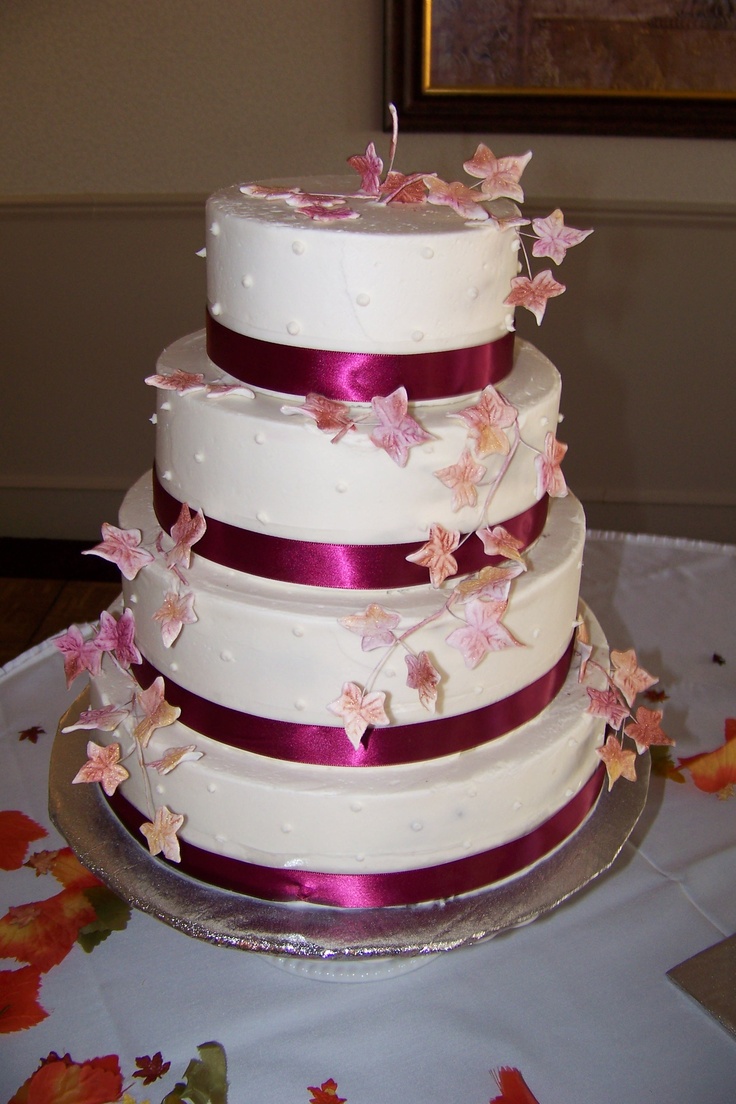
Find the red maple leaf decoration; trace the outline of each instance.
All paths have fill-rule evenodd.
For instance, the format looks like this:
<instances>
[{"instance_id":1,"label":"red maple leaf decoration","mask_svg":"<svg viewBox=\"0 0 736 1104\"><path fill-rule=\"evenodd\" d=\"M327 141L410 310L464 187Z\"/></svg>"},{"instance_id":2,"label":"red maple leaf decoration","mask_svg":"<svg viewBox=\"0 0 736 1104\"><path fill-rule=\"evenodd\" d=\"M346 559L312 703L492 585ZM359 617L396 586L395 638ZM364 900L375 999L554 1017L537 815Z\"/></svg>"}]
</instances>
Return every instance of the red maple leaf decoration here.
<instances>
[{"instance_id":1,"label":"red maple leaf decoration","mask_svg":"<svg viewBox=\"0 0 736 1104\"><path fill-rule=\"evenodd\" d=\"M170 1062L164 1062L161 1052L159 1051L152 1056L147 1056L137 1057L135 1061L138 1068L133 1074L133 1078L140 1078L146 1086L165 1076L170 1068Z\"/></svg>"},{"instance_id":2,"label":"red maple leaf decoration","mask_svg":"<svg viewBox=\"0 0 736 1104\"><path fill-rule=\"evenodd\" d=\"M31 1028L46 1018L48 1014L38 1002L38 998L41 982L41 971L34 966L26 965L19 969L0 971L0 989L3 995L0 1004L0 1033L10 1033Z\"/></svg>"},{"instance_id":3,"label":"red maple leaf decoration","mask_svg":"<svg viewBox=\"0 0 736 1104\"><path fill-rule=\"evenodd\" d=\"M29 843L47 836L47 830L20 811L5 810L0 812L0 869L9 870L20 869L24 862Z\"/></svg>"},{"instance_id":4,"label":"red maple leaf decoration","mask_svg":"<svg viewBox=\"0 0 736 1104\"><path fill-rule=\"evenodd\" d=\"M346 1104L347 1098L342 1098L337 1095L338 1086L334 1079L330 1078L318 1087L312 1086L308 1087L308 1091L312 1094L309 1104Z\"/></svg>"},{"instance_id":5,"label":"red maple leaf decoration","mask_svg":"<svg viewBox=\"0 0 736 1104\"><path fill-rule=\"evenodd\" d=\"M26 740L33 744L37 744L38 736L45 733L45 731L41 726L34 725L19 732L19 742Z\"/></svg>"},{"instance_id":6,"label":"red maple leaf decoration","mask_svg":"<svg viewBox=\"0 0 736 1104\"><path fill-rule=\"evenodd\" d=\"M503 1067L493 1073L493 1074L501 1094L491 1099L490 1104L540 1104L531 1092L518 1069L509 1067Z\"/></svg>"},{"instance_id":7,"label":"red maple leaf decoration","mask_svg":"<svg viewBox=\"0 0 736 1104\"><path fill-rule=\"evenodd\" d=\"M68 1054L61 1057L51 1053L12 1098L9 1104L87 1104L107 1104L120 1099L123 1092L123 1080L117 1055L109 1055L92 1059L81 1063L74 1062Z\"/></svg>"}]
</instances>

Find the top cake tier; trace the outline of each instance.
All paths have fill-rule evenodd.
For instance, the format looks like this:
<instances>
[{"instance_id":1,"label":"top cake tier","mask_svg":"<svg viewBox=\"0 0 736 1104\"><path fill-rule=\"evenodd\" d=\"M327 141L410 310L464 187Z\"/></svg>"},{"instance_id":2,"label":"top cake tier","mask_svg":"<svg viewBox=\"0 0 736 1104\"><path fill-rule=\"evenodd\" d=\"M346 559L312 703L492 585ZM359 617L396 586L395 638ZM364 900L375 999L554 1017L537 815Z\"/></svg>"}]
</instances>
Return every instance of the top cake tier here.
<instances>
[{"instance_id":1,"label":"top cake tier","mask_svg":"<svg viewBox=\"0 0 736 1104\"><path fill-rule=\"evenodd\" d=\"M504 303L519 268L517 229L490 219L480 222L466 221L450 208L424 203L384 203L355 193L355 178L324 177L271 183L321 196L338 195L347 201L342 209L354 214L325 221L312 219L284 199L249 195L237 184L213 194L207 204L207 275L209 312L218 324L238 334L283 346L361 353L414 354L471 348L499 340L513 330L513 309ZM501 218L517 213L512 203L502 200L493 203L494 214Z\"/></svg>"}]
</instances>

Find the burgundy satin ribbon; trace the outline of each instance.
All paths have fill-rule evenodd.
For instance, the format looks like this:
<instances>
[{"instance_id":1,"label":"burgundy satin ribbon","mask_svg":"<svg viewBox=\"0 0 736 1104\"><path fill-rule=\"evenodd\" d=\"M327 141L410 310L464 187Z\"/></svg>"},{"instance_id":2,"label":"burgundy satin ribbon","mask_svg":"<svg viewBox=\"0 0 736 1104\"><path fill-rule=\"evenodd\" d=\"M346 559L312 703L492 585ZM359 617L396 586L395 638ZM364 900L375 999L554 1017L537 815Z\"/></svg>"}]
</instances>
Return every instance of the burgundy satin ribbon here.
<instances>
[{"instance_id":1,"label":"burgundy satin ribbon","mask_svg":"<svg viewBox=\"0 0 736 1104\"><path fill-rule=\"evenodd\" d=\"M350 767L384 766L425 761L465 751L497 738L534 718L555 698L567 676L573 652L573 639L563 654L546 674L529 685L499 701L458 716L440 717L413 724L371 728L355 750L341 727L294 723L251 715L205 699L174 682L168 675L164 675L166 702L181 709L181 722L193 730L219 742L269 758L320 765ZM162 673L144 658L135 676L141 687L146 688Z\"/></svg>"},{"instance_id":2,"label":"burgundy satin ribbon","mask_svg":"<svg viewBox=\"0 0 736 1104\"><path fill-rule=\"evenodd\" d=\"M283 582L332 588L366 590L425 585L429 582L427 569L406 560L406 556L420 549L420 544L356 545L325 544L282 538L241 528L208 517L206 532L193 548L196 554L227 567L253 575ZM504 523L504 528L526 548L540 536L546 520L549 499L546 495L529 509ZM454 552L459 575L476 572L485 566L503 561L503 556L487 556L479 539L473 535ZM182 504L165 489L154 470L153 477L153 501L156 517L163 529L170 532L178 517Z\"/></svg>"},{"instance_id":3,"label":"burgundy satin ribbon","mask_svg":"<svg viewBox=\"0 0 736 1104\"><path fill-rule=\"evenodd\" d=\"M303 902L345 908L368 908L409 905L448 898L477 890L518 873L548 854L567 839L583 822L595 804L602 786L604 770L601 764L582 789L560 810L541 825L523 837L481 853L424 869L372 874L339 874L266 867L211 853L180 839L181 864L171 864L178 870L206 883L261 899L283 902ZM109 801L114 811L131 834L140 842L140 827L146 818L117 791Z\"/></svg>"},{"instance_id":4,"label":"burgundy satin ribbon","mask_svg":"<svg viewBox=\"0 0 736 1104\"><path fill-rule=\"evenodd\" d=\"M411 401L420 401L462 395L481 390L489 383L496 384L509 374L513 365L514 334L509 333L493 342L468 348L429 353L397 354L355 353L314 349L268 342L241 334L222 325L208 311L206 326L207 355L216 365L238 379L252 386L296 396L305 396L311 392L345 402L369 402L377 395L386 396L404 385Z\"/></svg>"}]
</instances>

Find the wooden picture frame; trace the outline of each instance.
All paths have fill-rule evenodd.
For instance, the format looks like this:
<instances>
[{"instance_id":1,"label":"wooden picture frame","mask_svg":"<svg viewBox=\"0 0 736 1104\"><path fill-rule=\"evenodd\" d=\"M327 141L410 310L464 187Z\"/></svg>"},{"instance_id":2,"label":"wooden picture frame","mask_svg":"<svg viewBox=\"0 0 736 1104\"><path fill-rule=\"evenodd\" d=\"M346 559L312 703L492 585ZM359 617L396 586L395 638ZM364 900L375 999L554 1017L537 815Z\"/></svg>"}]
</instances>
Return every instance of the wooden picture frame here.
<instances>
[{"instance_id":1,"label":"wooden picture frame","mask_svg":"<svg viewBox=\"0 0 736 1104\"><path fill-rule=\"evenodd\" d=\"M463 131L725 138L736 137L736 9L730 0L643 0L637 16L622 18L632 6L609 0L515 0L385 0L385 100L397 105L403 131ZM530 75L542 72L542 78L532 86Z\"/></svg>"}]
</instances>

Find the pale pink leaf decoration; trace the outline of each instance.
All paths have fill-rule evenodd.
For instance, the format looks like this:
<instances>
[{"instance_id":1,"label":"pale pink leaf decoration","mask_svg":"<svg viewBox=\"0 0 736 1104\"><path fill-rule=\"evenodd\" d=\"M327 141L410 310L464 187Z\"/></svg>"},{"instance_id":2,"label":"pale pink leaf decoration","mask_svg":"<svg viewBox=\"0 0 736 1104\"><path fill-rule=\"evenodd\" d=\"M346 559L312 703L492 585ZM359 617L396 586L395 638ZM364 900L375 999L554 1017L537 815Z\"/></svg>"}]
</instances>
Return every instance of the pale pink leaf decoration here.
<instances>
[{"instance_id":1,"label":"pale pink leaf decoration","mask_svg":"<svg viewBox=\"0 0 736 1104\"><path fill-rule=\"evenodd\" d=\"M174 547L166 553L166 562L168 567L182 566L188 568L190 564L192 547L204 534L206 530L206 522L203 514L200 509L193 516L187 503L183 503L177 521L171 529L171 536L175 542Z\"/></svg>"},{"instance_id":2,"label":"pale pink leaf decoration","mask_svg":"<svg viewBox=\"0 0 736 1104\"><path fill-rule=\"evenodd\" d=\"M343 685L341 696L326 707L333 713L342 718L345 732L353 746L357 749L365 732L368 727L387 725L389 721L384 709L385 694L381 692L373 692L365 693L356 683L348 682Z\"/></svg>"},{"instance_id":3,"label":"pale pink leaf decoration","mask_svg":"<svg viewBox=\"0 0 736 1104\"><path fill-rule=\"evenodd\" d=\"M87 754L88 758L72 780L73 784L99 782L107 796L112 796L120 783L126 780L129 776L129 772L120 763L120 747L116 742L106 746L101 746L90 740L87 744Z\"/></svg>"},{"instance_id":4,"label":"pale pink leaf decoration","mask_svg":"<svg viewBox=\"0 0 736 1104\"><path fill-rule=\"evenodd\" d=\"M347 162L361 177L361 186L360 191L364 194L370 196L378 196L380 191L381 175L383 168L383 163L376 151L375 145L372 141L367 147L364 154L348 157Z\"/></svg>"},{"instance_id":5,"label":"pale pink leaf decoration","mask_svg":"<svg viewBox=\"0 0 736 1104\"><path fill-rule=\"evenodd\" d=\"M532 279L525 276L518 276L511 279L511 290L504 303L511 306L523 306L532 312L540 325L546 309L548 299L561 295L566 289L564 285L555 280L550 270L546 268Z\"/></svg>"},{"instance_id":6,"label":"pale pink leaf decoration","mask_svg":"<svg viewBox=\"0 0 736 1104\"><path fill-rule=\"evenodd\" d=\"M145 379L146 384L165 390L169 390L184 394L195 391L204 390L206 386L204 374L198 373L189 373L178 369L168 374L154 374Z\"/></svg>"},{"instance_id":7,"label":"pale pink leaf decoration","mask_svg":"<svg viewBox=\"0 0 736 1104\"><path fill-rule=\"evenodd\" d=\"M464 602L474 598L479 598L505 602L508 598L511 582L526 569L522 562L503 565L488 565L458 584L455 593L459 599Z\"/></svg>"},{"instance_id":8,"label":"pale pink leaf decoration","mask_svg":"<svg viewBox=\"0 0 736 1104\"><path fill-rule=\"evenodd\" d=\"M560 209L555 209L547 218L536 218L532 220L532 226L537 239L533 245L532 252L535 257L550 257L556 265L562 262L568 249L580 243L593 233L592 229L580 230L565 226L563 214Z\"/></svg>"},{"instance_id":9,"label":"pale pink leaf decoration","mask_svg":"<svg viewBox=\"0 0 736 1104\"><path fill-rule=\"evenodd\" d=\"M237 395L241 395L248 398L255 398L255 392L244 384L238 383L227 383L221 380L217 380L206 385L206 398L217 398L233 394Z\"/></svg>"},{"instance_id":10,"label":"pale pink leaf decoration","mask_svg":"<svg viewBox=\"0 0 736 1104\"><path fill-rule=\"evenodd\" d=\"M447 578L456 574L458 567L456 559L452 554L458 547L461 539L460 531L453 530L447 530L439 524L433 524L430 529L429 540L416 552L406 557L407 560L429 569L431 583L434 588L438 588Z\"/></svg>"},{"instance_id":11,"label":"pale pink leaf decoration","mask_svg":"<svg viewBox=\"0 0 736 1104\"><path fill-rule=\"evenodd\" d=\"M154 769L161 775L167 775L177 767L181 762L190 761L197 761L203 757L203 753L198 751L195 744L185 746L168 748L161 759L147 763L147 766Z\"/></svg>"},{"instance_id":12,"label":"pale pink leaf decoration","mask_svg":"<svg viewBox=\"0 0 736 1104\"><path fill-rule=\"evenodd\" d=\"M423 180L428 190L427 199L430 204L448 206L458 214L467 220L476 221L488 220L491 216L479 201L480 197L478 192L473 190L460 182L454 182L448 183L432 175L424 175Z\"/></svg>"},{"instance_id":13,"label":"pale pink leaf decoration","mask_svg":"<svg viewBox=\"0 0 736 1104\"><path fill-rule=\"evenodd\" d=\"M635 743L640 754L651 746L674 745L675 741L667 736L661 728L661 722L664 712L643 707L639 707L636 712L635 721L625 726L624 731Z\"/></svg>"},{"instance_id":14,"label":"pale pink leaf decoration","mask_svg":"<svg viewBox=\"0 0 736 1104\"><path fill-rule=\"evenodd\" d=\"M132 663L137 664L141 662L141 655L135 643L135 625L133 611L126 608L118 620L107 611L102 612L100 618L100 628L95 638L95 644L100 651L112 653L120 666L125 669L129 669Z\"/></svg>"},{"instance_id":15,"label":"pale pink leaf decoration","mask_svg":"<svg viewBox=\"0 0 736 1104\"><path fill-rule=\"evenodd\" d=\"M601 716L613 729L618 729L625 718L629 716L629 710L621 701L616 692L611 687L601 690L591 687L586 687L589 700L586 712L594 716Z\"/></svg>"},{"instance_id":16,"label":"pale pink leaf decoration","mask_svg":"<svg viewBox=\"0 0 736 1104\"><path fill-rule=\"evenodd\" d=\"M111 704L97 709L81 711L77 722L61 729L63 733L67 733L78 730L114 731L124 719L130 715L130 709Z\"/></svg>"},{"instance_id":17,"label":"pale pink leaf decoration","mask_svg":"<svg viewBox=\"0 0 736 1104\"><path fill-rule=\"evenodd\" d=\"M580 665L578 679L579 683L583 682L586 676L588 663L592 655L593 649L590 639L587 623L582 619L577 625L576 636L576 650L580 657Z\"/></svg>"},{"instance_id":18,"label":"pale pink leaf decoration","mask_svg":"<svg viewBox=\"0 0 736 1104\"><path fill-rule=\"evenodd\" d=\"M597 754L605 764L608 777L608 791L612 789L614 783L621 777L631 781L636 781L636 753L632 750L624 748L621 741L611 732L602 747L596 749Z\"/></svg>"},{"instance_id":19,"label":"pale pink leaf decoration","mask_svg":"<svg viewBox=\"0 0 736 1104\"><path fill-rule=\"evenodd\" d=\"M425 203L427 195L427 189L425 181L426 174L418 173L407 175L392 170L387 175L380 188L383 203Z\"/></svg>"},{"instance_id":20,"label":"pale pink leaf decoration","mask_svg":"<svg viewBox=\"0 0 736 1104\"><path fill-rule=\"evenodd\" d=\"M376 396L372 400L372 409L379 423L370 438L374 445L387 453L400 468L406 465L410 448L432 439L430 434L408 414L408 401L406 389L402 386L387 397Z\"/></svg>"},{"instance_id":21,"label":"pale pink leaf decoration","mask_svg":"<svg viewBox=\"0 0 736 1104\"><path fill-rule=\"evenodd\" d=\"M546 492L551 497L565 497L568 492L567 486L560 465L567 451L567 445L558 441L553 433L546 433L544 453L535 456L535 463L537 475L537 498L541 499Z\"/></svg>"},{"instance_id":22,"label":"pale pink leaf decoration","mask_svg":"<svg viewBox=\"0 0 736 1104\"><path fill-rule=\"evenodd\" d=\"M312 392L307 395L304 404L297 406L281 406L281 412L286 415L301 414L313 420L319 430L328 433L336 433L332 440L333 444L339 442L348 431L355 429L356 421L351 414L350 407L345 403L327 398L319 394Z\"/></svg>"},{"instance_id":23,"label":"pale pink leaf decoration","mask_svg":"<svg viewBox=\"0 0 736 1104\"><path fill-rule=\"evenodd\" d=\"M452 510L456 512L467 506L476 507L478 497L476 488L486 474L485 468L475 462L469 450L465 449L457 463L433 473L437 479L453 491L452 500Z\"/></svg>"},{"instance_id":24,"label":"pale pink leaf decoration","mask_svg":"<svg viewBox=\"0 0 736 1104\"><path fill-rule=\"evenodd\" d=\"M353 220L360 217L359 212L347 206L339 207L321 203L314 203L307 206L299 207L299 213L315 221L327 222L345 220Z\"/></svg>"},{"instance_id":25,"label":"pale pink leaf decoration","mask_svg":"<svg viewBox=\"0 0 736 1104\"><path fill-rule=\"evenodd\" d=\"M154 731L159 728L166 727L174 723L179 717L181 712L180 708L171 706L165 699L164 694L165 690L163 677L159 675L147 690L139 690L135 696L136 704L142 716L134 731L134 737L140 743L141 747L146 748Z\"/></svg>"},{"instance_id":26,"label":"pale pink leaf decoration","mask_svg":"<svg viewBox=\"0 0 736 1104\"><path fill-rule=\"evenodd\" d=\"M472 159L465 162L463 166L468 174L482 180L481 190L484 197L489 200L504 197L521 202L524 200L524 192L519 183L520 178L532 155L531 150L519 156L509 156L497 158L485 144L480 142Z\"/></svg>"},{"instance_id":27,"label":"pale pink leaf decoration","mask_svg":"<svg viewBox=\"0 0 736 1104\"><path fill-rule=\"evenodd\" d=\"M300 194L300 189L295 189L283 188L261 185L253 183L240 185L239 189L241 193L253 197L262 198L270 200L287 199L296 194Z\"/></svg>"},{"instance_id":28,"label":"pale pink leaf decoration","mask_svg":"<svg viewBox=\"0 0 736 1104\"><path fill-rule=\"evenodd\" d=\"M177 834L184 821L183 815L172 813L167 806L162 806L156 812L153 822L144 822L140 827L141 833L146 837L151 855L163 854L169 861L180 862L180 849Z\"/></svg>"},{"instance_id":29,"label":"pale pink leaf decoration","mask_svg":"<svg viewBox=\"0 0 736 1104\"><path fill-rule=\"evenodd\" d=\"M492 454L507 455L510 449L509 439L504 430L516 424L518 414L517 409L506 401L493 386L488 384L481 394L478 403L449 416L462 419L468 427L468 434L475 447L476 454L480 457Z\"/></svg>"},{"instance_id":30,"label":"pale pink leaf decoration","mask_svg":"<svg viewBox=\"0 0 736 1104\"><path fill-rule=\"evenodd\" d=\"M362 650L369 651L377 648L391 646L396 639L393 630L398 625L400 618L398 613L385 610L377 604L372 603L361 613L355 613L339 620L339 624L362 637Z\"/></svg>"},{"instance_id":31,"label":"pale pink leaf decoration","mask_svg":"<svg viewBox=\"0 0 736 1104\"><path fill-rule=\"evenodd\" d=\"M435 713L440 675L433 665L426 650L415 656L410 654L405 656L408 672L406 685L410 688L418 690L419 700L423 707L433 714Z\"/></svg>"},{"instance_id":32,"label":"pale pink leaf decoration","mask_svg":"<svg viewBox=\"0 0 736 1104\"><path fill-rule=\"evenodd\" d=\"M85 550L82 555L96 555L117 565L124 577L129 580L133 580L141 568L153 561L154 557L149 551L141 547L142 533L136 529L123 530L108 523L103 523L101 531L103 539L101 543L91 549Z\"/></svg>"},{"instance_id":33,"label":"pale pink leaf decoration","mask_svg":"<svg viewBox=\"0 0 736 1104\"><path fill-rule=\"evenodd\" d=\"M466 607L466 625L455 630L447 636L447 643L460 651L467 667L473 670L488 652L494 652L521 645L501 622L501 618L506 611L508 603L504 601L471 600Z\"/></svg>"},{"instance_id":34,"label":"pale pink leaf decoration","mask_svg":"<svg viewBox=\"0 0 736 1104\"><path fill-rule=\"evenodd\" d=\"M524 546L524 541L512 536L504 527L499 525L492 528L488 527L478 530L476 534L483 544L485 554L489 556L497 555L517 561L523 566L523 570L527 570L520 553Z\"/></svg>"},{"instance_id":35,"label":"pale pink leaf decoration","mask_svg":"<svg viewBox=\"0 0 736 1104\"><path fill-rule=\"evenodd\" d=\"M53 642L56 648L64 655L64 668L67 687L81 674L86 671L94 676L100 674L102 654L93 640L88 640L84 638L78 626L72 625L64 634L55 638Z\"/></svg>"},{"instance_id":36,"label":"pale pink leaf decoration","mask_svg":"<svg viewBox=\"0 0 736 1104\"><path fill-rule=\"evenodd\" d=\"M170 591L165 594L163 603L153 615L153 619L161 624L162 640L165 648L170 648L179 635L184 624L194 624L198 620L194 611L194 594L190 592L180 594Z\"/></svg>"},{"instance_id":37,"label":"pale pink leaf decoration","mask_svg":"<svg viewBox=\"0 0 736 1104\"><path fill-rule=\"evenodd\" d=\"M623 694L628 704L631 705L638 693L647 689L657 683L658 678L652 675L639 665L634 648L623 651L612 650L610 656L613 669L612 678L614 683Z\"/></svg>"}]
</instances>

